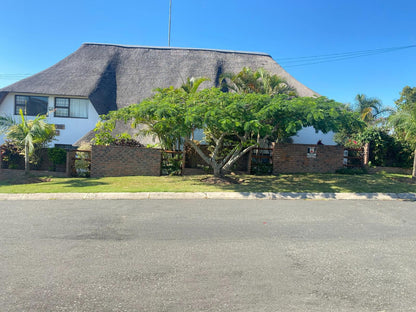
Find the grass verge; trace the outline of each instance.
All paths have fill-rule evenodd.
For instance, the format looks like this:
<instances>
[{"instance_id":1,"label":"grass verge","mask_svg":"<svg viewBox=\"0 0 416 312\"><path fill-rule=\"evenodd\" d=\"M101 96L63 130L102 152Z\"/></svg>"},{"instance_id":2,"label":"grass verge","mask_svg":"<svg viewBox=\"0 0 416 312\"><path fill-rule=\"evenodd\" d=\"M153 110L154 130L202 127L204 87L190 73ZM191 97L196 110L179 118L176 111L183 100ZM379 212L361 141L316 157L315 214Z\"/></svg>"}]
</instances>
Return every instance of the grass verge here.
<instances>
[{"instance_id":1,"label":"grass verge","mask_svg":"<svg viewBox=\"0 0 416 312\"><path fill-rule=\"evenodd\" d=\"M199 175L178 177L174 176L151 177L145 176L92 178L70 178L39 176L32 176L28 178L12 179L0 181L0 193L74 193L83 192L90 193L113 192L221 192L299 192L332 193L352 192L357 193L416 193L416 184L412 181L411 176L398 174L380 173L377 174L350 175L336 174L283 174L276 176L263 176L239 175L234 177L240 180L240 184L208 184L201 181L208 176Z\"/></svg>"}]
</instances>

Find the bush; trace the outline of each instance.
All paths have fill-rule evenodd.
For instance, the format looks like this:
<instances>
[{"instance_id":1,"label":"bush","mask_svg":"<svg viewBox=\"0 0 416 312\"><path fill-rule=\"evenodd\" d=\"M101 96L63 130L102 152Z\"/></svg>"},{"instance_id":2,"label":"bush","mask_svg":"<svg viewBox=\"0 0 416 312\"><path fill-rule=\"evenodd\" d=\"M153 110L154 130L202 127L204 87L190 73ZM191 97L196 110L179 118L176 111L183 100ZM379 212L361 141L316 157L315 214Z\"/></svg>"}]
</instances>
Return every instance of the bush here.
<instances>
[{"instance_id":1,"label":"bush","mask_svg":"<svg viewBox=\"0 0 416 312\"><path fill-rule=\"evenodd\" d=\"M170 153L162 152L162 175L171 175L169 176L178 175L182 175L182 161L183 155L181 152L175 153L174 154Z\"/></svg>"},{"instance_id":2,"label":"bush","mask_svg":"<svg viewBox=\"0 0 416 312\"><path fill-rule=\"evenodd\" d=\"M139 142L136 140L129 138L117 138L109 145L124 146L133 146L142 147L143 145Z\"/></svg>"},{"instance_id":3,"label":"bush","mask_svg":"<svg viewBox=\"0 0 416 312\"><path fill-rule=\"evenodd\" d=\"M77 151L75 155L75 162L74 166L75 166L76 175L79 177L90 177L90 175L91 165L90 167L91 162L89 158L90 157L90 153Z\"/></svg>"},{"instance_id":4,"label":"bush","mask_svg":"<svg viewBox=\"0 0 416 312\"><path fill-rule=\"evenodd\" d=\"M66 158L67 154L66 150L65 150L61 148L56 147L52 148L49 148L48 151L48 156L49 160L53 163L53 171L57 170L56 169L56 165L61 164L65 164L66 162Z\"/></svg>"},{"instance_id":5,"label":"bush","mask_svg":"<svg viewBox=\"0 0 416 312\"><path fill-rule=\"evenodd\" d=\"M257 175L268 175L272 174L273 170L273 164L269 163L261 162L257 162L259 163L253 163L251 169L251 173Z\"/></svg>"},{"instance_id":6,"label":"bush","mask_svg":"<svg viewBox=\"0 0 416 312\"><path fill-rule=\"evenodd\" d=\"M355 135L356 141L351 141L357 143L358 146L362 146L366 143L370 143L370 151L369 160L374 166L397 167L407 168L412 167L412 163L413 159L412 154L413 150L409 145L409 144L388 133L388 130L379 128L367 128L362 132Z\"/></svg>"},{"instance_id":7,"label":"bush","mask_svg":"<svg viewBox=\"0 0 416 312\"><path fill-rule=\"evenodd\" d=\"M8 141L7 141L2 145L0 146L0 150L2 150L2 167L6 169L24 169L24 157L21 153L21 149L19 147L12 143Z\"/></svg>"}]
</instances>

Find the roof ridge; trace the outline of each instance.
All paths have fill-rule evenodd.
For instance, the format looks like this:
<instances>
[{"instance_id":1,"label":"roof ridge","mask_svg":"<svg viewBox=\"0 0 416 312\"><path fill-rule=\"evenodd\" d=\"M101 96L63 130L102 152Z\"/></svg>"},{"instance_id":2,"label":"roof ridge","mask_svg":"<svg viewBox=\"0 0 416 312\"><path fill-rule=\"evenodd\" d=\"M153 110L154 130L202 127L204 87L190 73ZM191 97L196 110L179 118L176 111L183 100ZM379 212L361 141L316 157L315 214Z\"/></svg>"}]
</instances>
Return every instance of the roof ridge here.
<instances>
[{"instance_id":1,"label":"roof ridge","mask_svg":"<svg viewBox=\"0 0 416 312\"><path fill-rule=\"evenodd\" d=\"M195 48L173 47L161 47L153 46L131 45L116 44L106 43L100 43L86 42L82 44L83 46L87 45L91 45L112 46L126 48L141 48L145 49L166 50L182 50L203 51L209 51L225 53L236 53L240 54L257 55L267 56L271 57L271 55L267 53L261 52L251 52L243 51L229 50L217 49L199 48Z\"/></svg>"}]
</instances>

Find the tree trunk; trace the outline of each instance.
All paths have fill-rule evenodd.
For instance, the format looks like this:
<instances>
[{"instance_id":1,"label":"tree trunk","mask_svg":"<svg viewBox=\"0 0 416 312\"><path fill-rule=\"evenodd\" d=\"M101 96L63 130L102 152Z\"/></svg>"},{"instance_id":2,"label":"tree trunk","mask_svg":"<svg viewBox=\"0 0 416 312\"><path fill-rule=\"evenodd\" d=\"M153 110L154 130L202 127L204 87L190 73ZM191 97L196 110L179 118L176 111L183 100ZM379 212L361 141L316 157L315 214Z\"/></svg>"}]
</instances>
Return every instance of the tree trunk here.
<instances>
[{"instance_id":1,"label":"tree trunk","mask_svg":"<svg viewBox=\"0 0 416 312\"><path fill-rule=\"evenodd\" d=\"M370 153L370 143L365 143L364 147L364 151L363 164L364 166L368 166Z\"/></svg>"},{"instance_id":2,"label":"tree trunk","mask_svg":"<svg viewBox=\"0 0 416 312\"><path fill-rule=\"evenodd\" d=\"M26 175L29 174L29 147L26 143L25 146L25 156L24 154L25 162L25 173Z\"/></svg>"},{"instance_id":3,"label":"tree trunk","mask_svg":"<svg viewBox=\"0 0 416 312\"><path fill-rule=\"evenodd\" d=\"M214 177L223 177L223 171L221 167L217 166L213 166L213 171Z\"/></svg>"},{"instance_id":4,"label":"tree trunk","mask_svg":"<svg viewBox=\"0 0 416 312\"><path fill-rule=\"evenodd\" d=\"M416 148L414 151L414 159L413 163L412 178L414 180L416 180Z\"/></svg>"}]
</instances>

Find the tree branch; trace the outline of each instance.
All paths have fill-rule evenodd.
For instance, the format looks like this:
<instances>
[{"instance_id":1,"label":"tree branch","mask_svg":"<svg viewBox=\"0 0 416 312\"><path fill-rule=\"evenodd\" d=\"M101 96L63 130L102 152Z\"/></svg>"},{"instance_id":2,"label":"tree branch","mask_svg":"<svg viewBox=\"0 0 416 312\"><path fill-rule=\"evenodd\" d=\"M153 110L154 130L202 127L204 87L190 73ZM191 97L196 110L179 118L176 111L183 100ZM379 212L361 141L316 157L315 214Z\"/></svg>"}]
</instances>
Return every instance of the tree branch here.
<instances>
[{"instance_id":1,"label":"tree branch","mask_svg":"<svg viewBox=\"0 0 416 312\"><path fill-rule=\"evenodd\" d=\"M187 143L193 147L194 149L198 154L207 164L212 165L213 165L214 161L214 160L205 154L196 143L191 140L187 138L185 140L186 144Z\"/></svg>"},{"instance_id":2,"label":"tree branch","mask_svg":"<svg viewBox=\"0 0 416 312\"><path fill-rule=\"evenodd\" d=\"M242 144L240 143L228 153L226 157L224 157L220 164L221 167L225 167L224 166L229 160L230 159L237 153L241 150L241 148Z\"/></svg>"},{"instance_id":3,"label":"tree branch","mask_svg":"<svg viewBox=\"0 0 416 312\"><path fill-rule=\"evenodd\" d=\"M257 146L257 144L254 144L246 148L242 151L238 153L235 153L233 156L223 167L224 170L227 170L233 166L235 162L239 159L245 154Z\"/></svg>"},{"instance_id":4,"label":"tree branch","mask_svg":"<svg viewBox=\"0 0 416 312\"><path fill-rule=\"evenodd\" d=\"M214 140L216 144L215 148L214 149L212 158L216 159L215 158L218 152L222 145L224 139L226 135L226 133L222 133L220 137L219 137L216 141L214 137Z\"/></svg>"}]
</instances>

